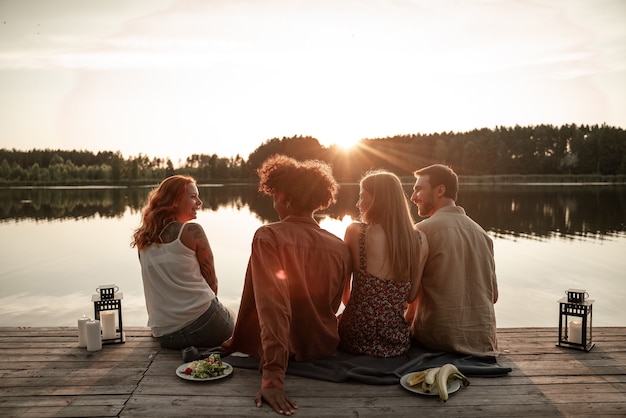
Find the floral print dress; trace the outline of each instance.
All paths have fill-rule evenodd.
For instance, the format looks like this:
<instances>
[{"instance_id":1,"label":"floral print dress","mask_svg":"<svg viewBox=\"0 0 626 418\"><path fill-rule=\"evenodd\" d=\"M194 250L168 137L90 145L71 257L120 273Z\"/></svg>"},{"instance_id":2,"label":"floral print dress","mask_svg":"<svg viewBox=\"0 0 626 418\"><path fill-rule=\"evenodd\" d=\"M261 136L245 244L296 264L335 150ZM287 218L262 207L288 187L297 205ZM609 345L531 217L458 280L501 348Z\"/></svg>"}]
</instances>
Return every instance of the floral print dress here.
<instances>
[{"instance_id":1,"label":"floral print dress","mask_svg":"<svg viewBox=\"0 0 626 418\"><path fill-rule=\"evenodd\" d=\"M339 348L344 351L359 354L364 354L379 357L391 357L403 354L407 351L410 345L410 325L404 318L405 303L411 286L410 282L398 282L391 280L382 279L367 272L367 259L365 249L365 224L361 224L359 239L359 271L353 274L352 288L349 302L339 319L338 327L340 338Z\"/></svg>"}]
</instances>

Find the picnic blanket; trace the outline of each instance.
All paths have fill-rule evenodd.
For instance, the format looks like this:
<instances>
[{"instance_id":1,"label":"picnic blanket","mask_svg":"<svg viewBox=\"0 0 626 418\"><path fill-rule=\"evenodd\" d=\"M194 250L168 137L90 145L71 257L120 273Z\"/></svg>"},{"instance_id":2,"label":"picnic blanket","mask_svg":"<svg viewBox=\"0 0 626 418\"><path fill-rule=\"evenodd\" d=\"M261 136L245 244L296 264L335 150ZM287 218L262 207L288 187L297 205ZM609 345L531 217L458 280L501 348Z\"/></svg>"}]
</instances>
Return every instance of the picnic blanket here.
<instances>
[{"instance_id":1,"label":"picnic blanket","mask_svg":"<svg viewBox=\"0 0 626 418\"><path fill-rule=\"evenodd\" d=\"M507 375L512 369L508 367L503 367L498 364L495 356L475 356L441 352L431 352L417 345L413 344L405 355L389 358L380 358L364 355L357 355L339 351L330 357L313 361L290 361L286 373L292 375L333 382L354 381L367 384L378 385L398 384L400 378L407 373L423 370L432 367L438 367L448 363L454 364L465 376L496 377L502 377ZM211 353L219 352L224 360L236 368L259 369L259 362L257 358L237 353L225 353L216 348L198 352L197 359L206 357Z\"/></svg>"}]
</instances>

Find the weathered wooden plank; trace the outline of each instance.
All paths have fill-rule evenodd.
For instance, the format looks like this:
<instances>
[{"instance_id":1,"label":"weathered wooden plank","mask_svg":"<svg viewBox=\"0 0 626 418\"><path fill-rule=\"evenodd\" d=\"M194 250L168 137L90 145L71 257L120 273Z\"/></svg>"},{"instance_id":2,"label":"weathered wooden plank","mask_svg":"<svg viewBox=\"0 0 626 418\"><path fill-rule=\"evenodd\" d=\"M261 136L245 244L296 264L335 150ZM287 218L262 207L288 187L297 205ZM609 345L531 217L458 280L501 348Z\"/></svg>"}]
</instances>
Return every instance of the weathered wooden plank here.
<instances>
[{"instance_id":1,"label":"weathered wooden plank","mask_svg":"<svg viewBox=\"0 0 626 418\"><path fill-rule=\"evenodd\" d=\"M366 398L346 398L346 402L328 402L325 397L308 397L298 402L299 408L295 416L315 417L410 417L461 416L477 417L494 416L498 417L505 416L603 416L623 414L626 403L617 404L593 404L583 402L554 405L541 398L533 403L516 403L514 399L497 404L491 403L473 405L459 404L452 397L445 403L433 400L429 402L425 401L399 404L400 398L386 398L382 404L378 404L376 399ZM163 411L170 411L177 416L245 416L249 417L266 416L277 416L266 404L259 408L252 406L252 398L245 400L236 398L216 399L208 399L200 397L187 398L160 396L155 398L132 397L127 404L120 416L164 416Z\"/></svg>"},{"instance_id":2,"label":"weathered wooden plank","mask_svg":"<svg viewBox=\"0 0 626 418\"><path fill-rule=\"evenodd\" d=\"M5 408L0 407L0 416L5 417L33 418L48 417L118 417L122 409L122 406L111 406L107 405L99 406L93 406L85 405L81 406L67 405L68 406L50 407L28 406Z\"/></svg>"},{"instance_id":3,"label":"weathered wooden plank","mask_svg":"<svg viewBox=\"0 0 626 418\"><path fill-rule=\"evenodd\" d=\"M513 405L540 405L548 403L554 406L563 406L594 403L609 405L625 405L626 403L619 395L614 393L609 396L591 396L583 398L572 395L564 396L557 394L546 396L542 393L510 394L505 393L497 396L489 396L468 392L464 395L454 393L445 403L435 396L425 396L406 394L371 396L337 396L333 397L321 396L307 396L290 393L290 395L299 406L305 406L314 407L318 406L331 407L339 410L343 408L359 409L380 408L386 408L390 409L408 407L445 407L456 406L479 407L487 405L494 406L501 406L503 410ZM186 406L199 406L208 407L217 406L237 408L243 406L253 405L254 392L248 396L237 394L226 396L206 395L133 395L134 401L140 400L155 399L150 403L180 403Z\"/></svg>"},{"instance_id":4,"label":"weathered wooden plank","mask_svg":"<svg viewBox=\"0 0 626 418\"><path fill-rule=\"evenodd\" d=\"M31 397L59 395L68 396L101 395L126 395L126 400L128 395L132 394L136 388L136 384L130 384L111 386L113 385L98 385L86 380L82 385L74 386L38 386L26 388L24 387L15 387L3 388L0 399L6 396L13 397Z\"/></svg>"},{"instance_id":5,"label":"weathered wooden plank","mask_svg":"<svg viewBox=\"0 0 626 418\"><path fill-rule=\"evenodd\" d=\"M42 365L30 364L26 367L18 369L2 370L2 366L0 363L0 387L5 386L8 380L17 378L30 379L40 379L45 378L63 380L77 376L83 380L101 378L105 376L124 376L141 378L145 372L146 366L140 366L133 363L119 364L115 365L111 363L107 368L104 364L99 367L93 367L90 363L84 362L82 367L74 367L70 368L63 365L51 365L42 367ZM75 366L79 363L72 363L71 366Z\"/></svg>"},{"instance_id":6,"label":"weathered wooden plank","mask_svg":"<svg viewBox=\"0 0 626 418\"><path fill-rule=\"evenodd\" d=\"M560 384L536 386L528 384L515 386L469 386L452 395L457 403L461 402L468 405L480 405L486 403L506 405L515 401L522 403L544 402L548 399L555 404L580 401L583 393L585 401L607 403L625 403L626 399L621 389L610 384L598 385L590 385L580 384L576 385ZM288 392L298 403L313 397L326 399L325 404L349 405L353 401L355 408L367 399L367 403L399 405L429 402L441 402L438 398L422 396L410 393L399 387L392 386L377 390L369 387L350 387L346 385L337 386L314 384L307 387L293 384L286 387ZM258 384L254 385L241 385L230 388L223 387L218 389L213 388L191 387L183 388L171 386L169 391L155 384L144 385L133 394L137 396L175 396L188 398L201 397L205 404L214 398L229 397L227 398L242 397L252 399L259 388Z\"/></svg>"},{"instance_id":7,"label":"weathered wooden plank","mask_svg":"<svg viewBox=\"0 0 626 418\"><path fill-rule=\"evenodd\" d=\"M29 392L30 388L42 386L43 387L78 386L87 384L92 385L137 385L143 376L142 373L136 373L132 375L126 375L119 373L114 374L108 373L104 375L95 376L90 374L87 376L60 376L25 378L3 378L0 382L0 388L12 388L23 387L25 392Z\"/></svg>"},{"instance_id":8,"label":"weathered wooden plank","mask_svg":"<svg viewBox=\"0 0 626 418\"><path fill-rule=\"evenodd\" d=\"M98 407L102 407L111 406L121 408L127 400L121 397L83 395L85 396L40 396L28 400L28 407L34 407L43 408L47 407L56 408L70 406L79 407L83 406ZM23 397L3 397L0 404L0 408L23 408L25 402ZM5 416L1 414L0 416Z\"/></svg>"}]
</instances>

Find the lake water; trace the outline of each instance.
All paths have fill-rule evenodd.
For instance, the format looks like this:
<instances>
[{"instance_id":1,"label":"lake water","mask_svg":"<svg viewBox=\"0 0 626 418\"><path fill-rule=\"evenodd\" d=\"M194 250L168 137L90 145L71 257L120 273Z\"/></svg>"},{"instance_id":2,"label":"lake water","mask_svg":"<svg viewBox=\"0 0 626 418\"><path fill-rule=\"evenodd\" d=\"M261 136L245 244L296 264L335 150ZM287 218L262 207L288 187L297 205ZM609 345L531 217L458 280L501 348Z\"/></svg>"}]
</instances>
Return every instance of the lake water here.
<instances>
[{"instance_id":1,"label":"lake water","mask_svg":"<svg viewBox=\"0 0 626 418\"><path fill-rule=\"evenodd\" d=\"M458 203L493 237L500 296L496 309L498 327L554 327L558 325L558 301L569 288L585 289L593 300L593 326L626 326L626 310L622 309L626 298L626 187L617 185L532 185L480 186L462 185ZM100 284L116 284L123 294L123 318L125 326L146 326L147 317L137 254L129 245L132 232L139 222L141 207L150 188L24 188L20 189L0 189L0 326L76 326L77 319L83 315L93 316L92 296ZM237 313L252 236L260 225L276 220L270 197L258 196L253 186L200 186L200 193L204 204L197 220L205 229L214 252L221 301ZM338 203L319 219L322 226L342 238L347 224L358 214L354 206L358 193L358 185L343 185Z\"/></svg>"}]
</instances>

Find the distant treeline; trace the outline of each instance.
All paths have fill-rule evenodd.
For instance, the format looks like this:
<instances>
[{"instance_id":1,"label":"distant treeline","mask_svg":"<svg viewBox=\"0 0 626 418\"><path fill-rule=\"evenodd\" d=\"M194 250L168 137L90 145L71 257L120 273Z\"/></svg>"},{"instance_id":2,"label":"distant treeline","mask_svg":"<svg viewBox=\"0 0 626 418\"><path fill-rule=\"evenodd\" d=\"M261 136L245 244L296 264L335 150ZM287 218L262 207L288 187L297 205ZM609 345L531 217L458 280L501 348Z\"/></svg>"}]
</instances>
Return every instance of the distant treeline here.
<instances>
[{"instance_id":1,"label":"distant treeline","mask_svg":"<svg viewBox=\"0 0 626 418\"><path fill-rule=\"evenodd\" d=\"M459 203L484 228L499 237L518 237L542 240L548 237L564 237L583 240L610 239L626 234L626 187L618 185L578 185L574 187L546 185L507 185L485 187L464 185L459 192ZM129 213L138 221L151 187L132 187L0 187L0 223L19 223L31 220L38 222L52 222L60 220L79 220L86 221L98 218L122 218ZM278 221L272 199L258 193L256 184L215 186L206 184L199 187L203 211L216 211L247 208L256 218L264 223ZM360 213L355 205L359 194L358 184L341 184L335 205L319 213L320 219L327 216L333 219L342 220L347 216L357 219ZM415 205L410 206L415 219L419 220ZM405 193L410 194L413 185L405 184Z\"/></svg>"},{"instance_id":2,"label":"distant treeline","mask_svg":"<svg viewBox=\"0 0 626 418\"><path fill-rule=\"evenodd\" d=\"M305 136L273 138L264 142L245 159L239 156L227 158L212 154L194 154L188 157L180 167L175 167L170 159L153 158L140 154L136 157L124 158L120 152L104 151L96 153L80 150L31 150L27 151L0 149L0 184L21 185L87 184L122 184L153 183L173 174L190 174L200 183L221 182L256 182L256 170L265 158L274 154L284 154L299 159L320 159L332 165L335 176L342 182L356 182L368 170L385 167L403 177L411 177L414 170L435 163L450 165L460 176L567 176L571 175L616 176L622 178L626 172L626 133L625 129L601 125L571 125L557 127L549 125L486 128L460 133L412 134L361 140L357 146L349 150L337 146L323 147L316 138Z\"/></svg>"}]
</instances>

